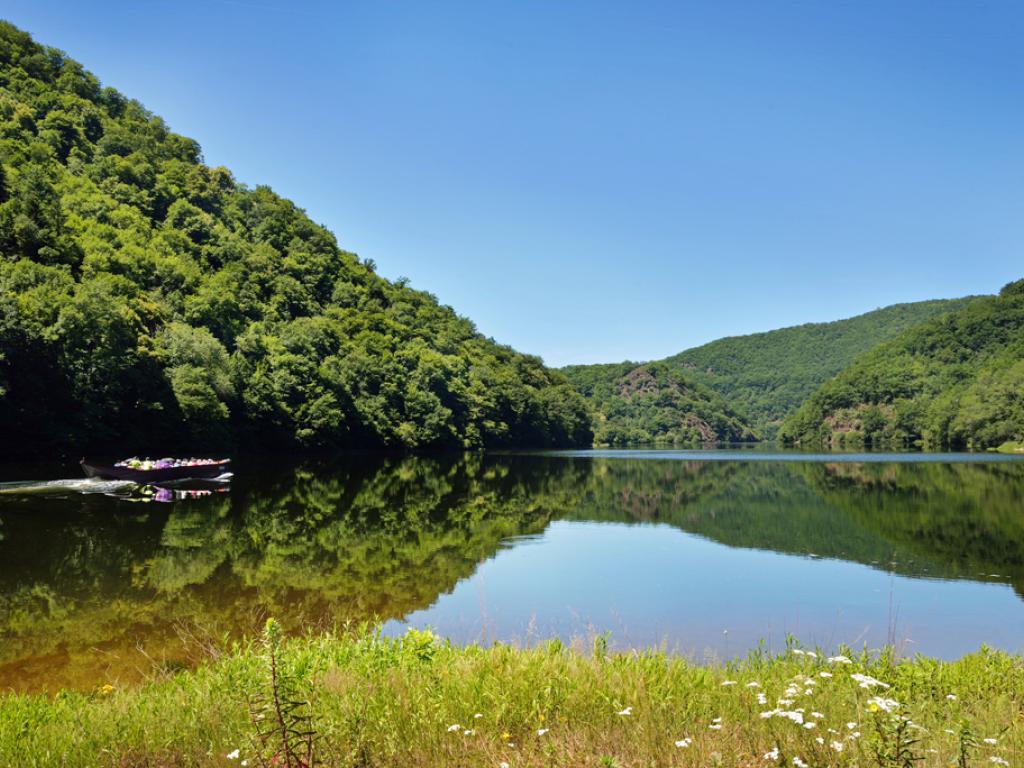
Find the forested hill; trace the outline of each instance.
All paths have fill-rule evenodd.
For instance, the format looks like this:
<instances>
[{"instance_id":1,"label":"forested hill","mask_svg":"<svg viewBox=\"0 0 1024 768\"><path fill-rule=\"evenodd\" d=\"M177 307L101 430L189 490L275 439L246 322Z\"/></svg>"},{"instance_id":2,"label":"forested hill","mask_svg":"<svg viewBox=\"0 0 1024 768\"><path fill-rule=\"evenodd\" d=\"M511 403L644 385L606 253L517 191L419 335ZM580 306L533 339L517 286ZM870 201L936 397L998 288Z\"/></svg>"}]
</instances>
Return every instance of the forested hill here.
<instances>
[{"instance_id":1,"label":"forested hill","mask_svg":"<svg viewBox=\"0 0 1024 768\"><path fill-rule=\"evenodd\" d=\"M826 383L781 427L780 437L788 442L816 445L857 446L867 442L878 445L912 445L987 448L1024 440L1024 279L1005 286L998 296L977 299L958 311L934 319L868 352L832 380Z\"/></svg>"},{"instance_id":2,"label":"forested hill","mask_svg":"<svg viewBox=\"0 0 1024 768\"><path fill-rule=\"evenodd\" d=\"M850 318L825 323L811 323L750 335L724 338L680 353L666 359L664 363L685 371L688 377L719 392L739 411L747 415L756 429L767 437L773 435L780 422L797 408L823 383L838 373L861 354L913 327L942 314L962 308L971 298L926 301L893 305Z\"/></svg>"},{"instance_id":3,"label":"forested hill","mask_svg":"<svg viewBox=\"0 0 1024 768\"><path fill-rule=\"evenodd\" d=\"M772 438L783 418L794 411L816 389L866 351L933 317L964 307L971 299L952 299L894 305L845 320L809 324L750 335L724 338L650 364L626 363L567 367L562 370L580 393L592 400L597 415L595 428L599 441L615 443L642 442L679 442L679 434L693 435L685 426L699 420L721 425L713 431L718 440L745 440L756 434L760 439ZM650 387L639 398L630 394L630 381L637 378L649 379L653 376L662 382L671 378L675 390L691 393L687 398L663 394L663 387Z\"/></svg>"},{"instance_id":4,"label":"forested hill","mask_svg":"<svg viewBox=\"0 0 1024 768\"><path fill-rule=\"evenodd\" d=\"M0 430L4 452L103 449L152 452L199 445L408 447L589 444L592 436L586 404L560 374L546 369L540 361L480 336L472 324L428 294L376 276L372 265L339 248L333 235L267 187L248 188L236 182L228 170L204 165L197 142L172 133L162 119L99 81L60 51L42 46L10 24L0 23Z\"/></svg>"},{"instance_id":5,"label":"forested hill","mask_svg":"<svg viewBox=\"0 0 1024 768\"><path fill-rule=\"evenodd\" d=\"M648 443L665 443L679 445L692 445L711 442L739 442L757 440L758 436L746 421L723 396L683 375L678 368L663 362L640 364L627 362L616 364L571 366L561 369L575 388L588 399L595 413L595 442L599 444L622 445Z\"/></svg>"}]
</instances>

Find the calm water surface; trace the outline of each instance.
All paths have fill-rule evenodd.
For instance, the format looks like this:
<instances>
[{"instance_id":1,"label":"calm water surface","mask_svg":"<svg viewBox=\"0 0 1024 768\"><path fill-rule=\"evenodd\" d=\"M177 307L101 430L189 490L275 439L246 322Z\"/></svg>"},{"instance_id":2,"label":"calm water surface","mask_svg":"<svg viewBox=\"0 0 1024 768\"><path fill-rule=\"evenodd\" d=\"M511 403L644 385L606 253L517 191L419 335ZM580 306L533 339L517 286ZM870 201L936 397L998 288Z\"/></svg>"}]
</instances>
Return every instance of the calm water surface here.
<instances>
[{"instance_id":1,"label":"calm water surface","mask_svg":"<svg viewBox=\"0 0 1024 768\"><path fill-rule=\"evenodd\" d=\"M986 644L1020 653L1024 646L1024 461L1008 457L950 454L776 454L760 451L592 451L429 458L351 458L290 464L240 463L230 487L197 497L163 492L160 503L130 485L0 483L0 687L33 690L130 682L154 671L193 663L208 640L250 634L271 614L293 629L378 619L390 635L426 625L458 642L502 640L526 644L555 636L581 642L606 631L618 647L659 645L696 658L735 656L762 644L778 650L790 634L806 645L872 647L894 642L905 651L954 658ZM0 467L5 480L75 478L67 467Z\"/></svg>"}]
</instances>

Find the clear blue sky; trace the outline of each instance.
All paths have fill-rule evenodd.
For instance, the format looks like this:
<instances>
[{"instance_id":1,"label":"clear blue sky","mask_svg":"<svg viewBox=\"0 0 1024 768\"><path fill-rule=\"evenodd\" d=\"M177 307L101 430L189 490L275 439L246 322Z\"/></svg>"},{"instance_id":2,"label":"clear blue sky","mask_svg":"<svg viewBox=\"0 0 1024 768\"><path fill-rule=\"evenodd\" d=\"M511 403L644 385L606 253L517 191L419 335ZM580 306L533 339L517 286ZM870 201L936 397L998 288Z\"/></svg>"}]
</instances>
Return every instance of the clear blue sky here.
<instances>
[{"instance_id":1,"label":"clear blue sky","mask_svg":"<svg viewBox=\"0 0 1024 768\"><path fill-rule=\"evenodd\" d=\"M208 163L228 166L245 184L267 183L335 232L343 246L375 261L385 277L404 276L474 320L483 332L554 364L658 358L722 336L849 316L894 302L991 292L1024 272L1024 4L1017 0L807 0L672 2L313 2L266 0L206 0L194 2L6 0L0 14L84 63L105 82L142 101L179 132L200 140Z\"/></svg>"}]
</instances>

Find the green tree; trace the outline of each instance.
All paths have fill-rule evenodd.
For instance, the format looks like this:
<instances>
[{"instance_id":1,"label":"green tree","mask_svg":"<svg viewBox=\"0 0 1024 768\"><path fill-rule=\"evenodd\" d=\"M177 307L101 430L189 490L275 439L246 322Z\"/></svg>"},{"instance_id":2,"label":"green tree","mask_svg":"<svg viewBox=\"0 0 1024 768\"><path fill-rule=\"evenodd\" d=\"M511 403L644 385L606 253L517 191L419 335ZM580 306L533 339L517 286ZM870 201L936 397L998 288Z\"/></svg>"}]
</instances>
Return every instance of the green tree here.
<instances>
[{"instance_id":1,"label":"green tree","mask_svg":"<svg viewBox=\"0 0 1024 768\"><path fill-rule=\"evenodd\" d=\"M430 295L376 276L373 264L339 248L334 236L269 188L240 186L226 169L204 166L197 142L172 133L162 119L108 87L61 52L39 45L11 24L0 22L0 281L0 352L6 449L48 451L54 448L140 450L206 441L283 445L429 448L590 443L589 418L583 400L539 361L494 343Z\"/></svg>"}]
</instances>

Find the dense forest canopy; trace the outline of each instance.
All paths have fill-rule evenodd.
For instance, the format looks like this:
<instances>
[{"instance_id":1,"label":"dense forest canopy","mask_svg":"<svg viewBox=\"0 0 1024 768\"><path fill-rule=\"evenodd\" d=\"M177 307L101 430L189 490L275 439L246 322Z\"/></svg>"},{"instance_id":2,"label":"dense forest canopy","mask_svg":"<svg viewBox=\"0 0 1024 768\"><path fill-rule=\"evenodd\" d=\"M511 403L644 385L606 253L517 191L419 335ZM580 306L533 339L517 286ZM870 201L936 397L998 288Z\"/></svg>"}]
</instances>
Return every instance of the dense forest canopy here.
<instances>
[{"instance_id":1,"label":"dense forest canopy","mask_svg":"<svg viewBox=\"0 0 1024 768\"><path fill-rule=\"evenodd\" d=\"M683 375L678 369L663 362L639 365L627 362L616 364L571 366L561 369L577 391L586 397L595 412L594 434L597 444L621 445L651 443L691 445L713 442L738 442L756 440L758 436L745 420L723 396Z\"/></svg>"},{"instance_id":2,"label":"dense forest canopy","mask_svg":"<svg viewBox=\"0 0 1024 768\"><path fill-rule=\"evenodd\" d=\"M163 120L97 79L64 53L38 44L11 24L0 22L0 422L9 452L49 448L155 450L197 444L400 447L589 444L592 437L588 409L561 374L546 369L540 360L483 338L470 322L428 294L375 275L372 263L339 248L332 234L266 187L248 188L236 182L228 170L204 165L197 142L171 132Z\"/></svg>"},{"instance_id":3,"label":"dense forest canopy","mask_svg":"<svg viewBox=\"0 0 1024 768\"><path fill-rule=\"evenodd\" d=\"M931 318L966 306L970 298L919 302L891 306L848 319L825 323L814 323L744 336L724 338L650 364L626 363L564 367L563 371L578 391L590 400L596 413L595 430L597 441L612 444L655 442L688 443L698 440L739 441L772 438L783 418L794 411L816 388L850 364L858 355Z\"/></svg>"},{"instance_id":4,"label":"dense forest canopy","mask_svg":"<svg viewBox=\"0 0 1024 768\"><path fill-rule=\"evenodd\" d=\"M835 446L880 445L911 445L988 448L1024 440L1024 279L1005 286L998 296L976 299L958 311L935 318L866 353L834 379L822 386L784 423L779 436L787 442Z\"/></svg>"},{"instance_id":5,"label":"dense forest canopy","mask_svg":"<svg viewBox=\"0 0 1024 768\"><path fill-rule=\"evenodd\" d=\"M749 417L756 430L766 436L773 435L784 418L791 413L824 382L838 373L861 354L913 327L934 317L963 307L971 298L896 304L851 318L821 323L813 323L743 336L725 338L685 351L666 359L666 363L684 370L688 377L713 389L726 397L735 408Z\"/></svg>"}]
</instances>

